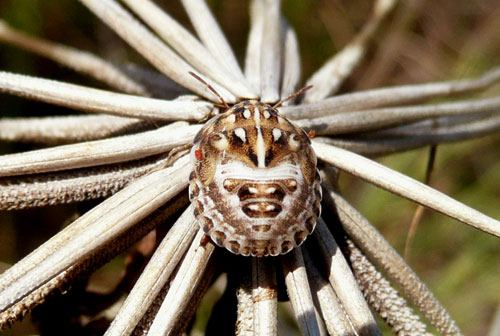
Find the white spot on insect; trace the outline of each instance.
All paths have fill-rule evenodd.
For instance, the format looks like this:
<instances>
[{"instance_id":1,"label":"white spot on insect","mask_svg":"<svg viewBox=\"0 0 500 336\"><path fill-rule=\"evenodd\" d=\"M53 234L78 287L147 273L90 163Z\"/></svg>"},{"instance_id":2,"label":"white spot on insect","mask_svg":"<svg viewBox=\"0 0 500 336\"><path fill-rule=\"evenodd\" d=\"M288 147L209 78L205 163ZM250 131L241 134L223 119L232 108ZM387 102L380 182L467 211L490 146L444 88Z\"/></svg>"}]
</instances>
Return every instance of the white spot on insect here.
<instances>
[{"instance_id":1,"label":"white spot on insect","mask_svg":"<svg viewBox=\"0 0 500 336\"><path fill-rule=\"evenodd\" d=\"M281 138L282 134L281 130L277 129L278 128L274 128L272 129L273 141L276 142Z\"/></svg>"},{"instance_id":2,"label":"white spot on insect","mask_svg":"<svg viewBox=\"0 0 500 336\"><path fill-rule=\"evenodd\" d=\"M255 125L259 127L260 125L260 117L259 108L257 107L255 107L254 116Z\"/></svg>"},{"instance_id":3,"label":"white spot on insect","mask_svg":"<svg viewBox=\"0 0 500 336\"><path fill-rule=\"evenodd\" d=\"M297 140L297 137L294 133L289 139L289 145L291 150L293 151L297 151L300 147L300 141Z\"/></svg>"},{"instance_id":4,"label":"white spot on insect","mask_svg":"<svg viewBox=\"0 0 500 336\"><path fill-rule=\"evenodd\" d=\"M266 189L265 192L265 193L270 194L274 193L276 190L276 188L274 187L270 187Z\"/></svg>"},{"instance_id":5,"label":"white spot on insect","mask_svg":"<svg viewBox=\"0 0 500 336\"><path fill-rule=\"evenodd\" d=\"M249 187L248 190L250 193L254 194L258 193L258 190L257 189L253 187Z\"/></svg>"},{"instance_id":6,"label":"white spot on insect","mask_svg":"<svg viewBox=\"0 0 500 336\"><path fill-rule=\"evenodd\" d=\"M243 113L243 117L246 119L249 119L251 116L251 111L247 109L245 109Z\"/></svg>"},{"instance_id":7,"label":"white spot on insect","mask_svg":"<svg viewBox=\"0 0 500 336\"><path fill-rule=\"evenodd\" d=\"M271 211L275 209L275 206L273 205L267 205L265 209L267 211Z\"/></svg>"},{"instance_id":8,"label":"white spot on insect","mask_svg":"<svg viewBox=\"0 0 500 336\"><path fill-rule=\"evenodd\" d=\"M269 119L271 116L271 114L266 110L264 110L263 115L265 119Z\"/></svg>"},{"instance_id":9,"label":"white spot on insect","mask_svg":"<svg viewBox=\"0 0 500 336\"><path fill-rule=\"evenodd\" d=\"M266 148L263 137L260 125L260 115L259 110L256 106L255 108L254 117L255 125L257 132L256 147L255 149L257 157L258 167L261 168L265 168L265 158Z\"/></svg>"},{"instance_id":10,"label":"white spot on insect","mask_svg":"<svg viewBox=\"0 0 500 336\"><path fill-rule=\"evenodd\" d=\"M255 204L252 204L248 205L248 208L253 211L259 211L260 209L259 205Z\"/></svg>"},{"instance_id":11,"label":"white spot on insect","mask_svg":"<svg viewBox=\"0 0 500 336\"><path fill-rule=\"evenodd\" d=\"M231 114L225 119L229 122L234 124L236 121L236 116L233 114Z\"/></svg>"},{"instance_id":12,"label":"white spot on insect","mask_svg":"<svg viewBox=\"0 0 500 336\"><path fill-rule=\"evenodd\" d=\"M234 134L240 138L242 142L246 143L246 131L242 128L237 128L234 130Z\"/></svg>"},{"instance_id":13,"label":"white spot on insect","mask_svg":"<svg viewBox=\"0 0 500 336\"><path fill-rule=\"evenodd\" d=\"M256 152L257 156L258 166L260 168L265 168L265 157L266 149L262 133L260 126L256 126L257 131Z\"/></svg>"},{"instance_id":14,"label":"white spot on insect","mask_svg":"<svg viewBox=\"0 0 500 336\"><path fill-rule=\"evenodd\" d=\"M214 140L213 143L214 147L218 148L217 149L222 151L227 149L229 145L227 138L223 135L218 135L218 139Z\"/></svg>"}]
</instances>

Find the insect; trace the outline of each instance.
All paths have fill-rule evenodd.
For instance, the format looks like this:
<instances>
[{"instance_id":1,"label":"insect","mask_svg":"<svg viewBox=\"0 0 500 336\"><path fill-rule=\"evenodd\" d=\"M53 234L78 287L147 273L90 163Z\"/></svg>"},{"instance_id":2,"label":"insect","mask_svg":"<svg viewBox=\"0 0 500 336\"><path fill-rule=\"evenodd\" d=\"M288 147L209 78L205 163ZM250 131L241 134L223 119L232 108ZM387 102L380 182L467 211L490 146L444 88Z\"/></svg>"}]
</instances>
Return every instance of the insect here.
<instances>
[{"instance_id":1,"label":"insect","mask_svg":"<svg viewBox=\"0 0 500 336\"><path fill-rule=\"evenodd\" d=\"M236 254L258 257L283 254L300 245L314 229L316 221L321 211L321 191L319 174L316 167L317 159L311 147L309 136L301 129L279 114L277 109L267 104L256 101L243 101L230 108L224 113L213 118L202 128L195 138L191 153L191 158L194 168L190 175L189 196L195 207L195 214L203 230L217 244Z\"/></svg>"},{"instance_id":2,"label":"insect","mask_svg":"<svg viewBox=\"0 0 500 336\"><path fill-rule=\"evenodd\" d=\"M218 245L236 254L260 257L284 254L303 243L306 237L313 232L317 219L321 212L321 179L316 166L317 160L309 138L314 136L313 130L306 134L304 130L294 125L277 111L277 106L303 93L313 86L307 86L272 106L255 100L243 101L230 108L216 90L195 73L189 73L204 84L219 98L227 110L206 123L196 136L191 151L191 161L194 166L189 178L189 199L194 205L196 217L202 229Z\"/></svg>"}]
</instances>

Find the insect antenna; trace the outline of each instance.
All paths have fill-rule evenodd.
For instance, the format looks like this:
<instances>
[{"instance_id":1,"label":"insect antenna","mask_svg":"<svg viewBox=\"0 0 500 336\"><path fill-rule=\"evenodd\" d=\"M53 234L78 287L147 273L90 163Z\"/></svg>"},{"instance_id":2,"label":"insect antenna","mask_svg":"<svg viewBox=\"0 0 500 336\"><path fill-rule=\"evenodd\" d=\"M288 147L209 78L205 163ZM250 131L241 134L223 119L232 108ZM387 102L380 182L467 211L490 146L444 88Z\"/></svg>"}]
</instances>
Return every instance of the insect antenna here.
<instances>
[{"instance_id":1,"label":"insect antenna","mask_svg":"<svg viewBox=\"0 0 500 336\"><path fill-rule=\"evenodd\" d=\"M280 106L284 103L300 95L301 95L313 87L313 85L309 85L305 87L283 99L277 102L273 107L274 108L276 108Z\"/></svg>"},{"instance_id":2,"label":"insect antenna","mask_svg":"<svg viewBox=\"0 0 500 336\"><path fill-rule=\"evenodd\" d=\"M202 83L208 87L208 89L212 91L219 99L225 108L227 109L231 108L229 106L218 92L208 83L198 75L193 72L189 71L189 74Z\"/></svg>"}]
</instances>

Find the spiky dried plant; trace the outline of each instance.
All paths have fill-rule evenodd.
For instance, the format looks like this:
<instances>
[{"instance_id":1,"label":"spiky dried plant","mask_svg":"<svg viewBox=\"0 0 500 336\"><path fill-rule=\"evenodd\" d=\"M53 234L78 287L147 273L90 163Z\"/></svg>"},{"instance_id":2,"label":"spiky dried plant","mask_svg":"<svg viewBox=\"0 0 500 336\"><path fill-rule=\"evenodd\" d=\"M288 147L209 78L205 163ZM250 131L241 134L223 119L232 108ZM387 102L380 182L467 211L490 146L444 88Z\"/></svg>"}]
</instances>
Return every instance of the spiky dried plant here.
<instances>
[{"instance_id":1,"label":"spiky dried plant","mask_svg":"<svg viewBox=\"0 0 500 336\"><path fill-rule=\"evenodd\" d=\"M229 104L250 98L272 103L294 92L300 85L300 59L296 34L281 13L279 1L253 0L250 6L251 25L243 71L204 0L182 0L198 37L194 36L150 1L123 0L128 10L113 0L80 0L86 6L153 65L160 73L114 65L88 53L28 36L0 21L0 39L45 56L105 83L119 93L5 72L0 73L0 87L3 92L97 114L64 117L0 119L0 138L5 141L31 142L58 146L0 156L0 210L15 210L106 198L0 276L0 326L7 327L55 293L66 291L79 278L86 276L156 228L158 234L173 222L107 330L106 335L179 334L185 331L205 292L217 276L227 272L226 293L214 313L216 320L229 325L238 334L277 334L277 300L285 286L300 329L305 334L374 335L381 334L369 306L399 335L428 335L427 327L414 311L415 307L440 334L457 336L461 332L443 307L380 233L342 197L337 184L338 169L500 238L500 223L420 182L378 164L365 156L385 155L419 147L472 138L496 132L500 128L499 97L468 98L452 102L424 103L432 99L485 91L500 79L499 68L474 79L383 88L333 96L365 55L379 25L395 6L397 1L375 0L372 14L355 38L311 76L304 84L315 86L301 98L278 109L303 129L316 131L313 147L322 165L324 211L311 238L302 246L281 257L257 258L234 256L214 245L198 227L186 194L190 165L186 153L205 120L218 113L218 100L209 89L188 74L192 70L212 85Z\"/></svg>"}]
</instances>

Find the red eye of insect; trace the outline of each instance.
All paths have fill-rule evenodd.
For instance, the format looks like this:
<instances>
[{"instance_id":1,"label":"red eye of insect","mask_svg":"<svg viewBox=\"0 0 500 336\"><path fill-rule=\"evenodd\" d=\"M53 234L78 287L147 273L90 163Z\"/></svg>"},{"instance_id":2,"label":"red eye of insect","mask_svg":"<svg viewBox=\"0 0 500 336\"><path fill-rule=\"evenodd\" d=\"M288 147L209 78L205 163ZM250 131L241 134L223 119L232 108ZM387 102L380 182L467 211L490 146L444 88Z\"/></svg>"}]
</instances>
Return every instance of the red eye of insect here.
<instances>
[{"instance_id":1,"label":"red eye of insect","mask_svg":"<svg viewBox=\"0 0 500 336\"><path fill-rule=\"evenodd\" d=\"M309 138L311 138L315 137L315 131L314 130L310 130L308 133Z\"/></svg>"},{"instance_id":2,"label":"red eye of insect","mask_svg":"<svg viewBox=\"0 0 500 336\"><path fill-rule=\"evenodd\" d=\"M195 150L195 152L194 153L197 160L201 160L203 156L202 153L202 151L200 150Z\"/></svg>"}]
</instances>

